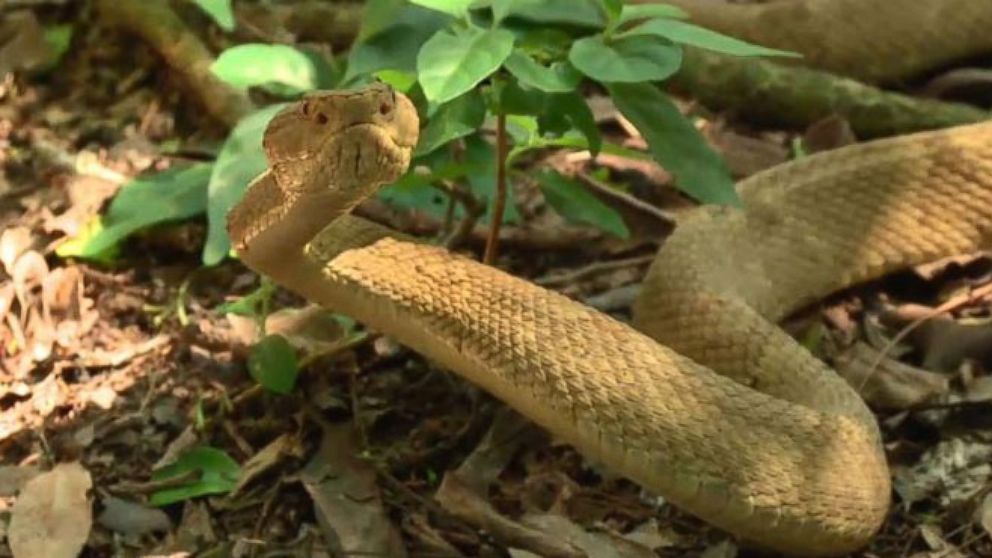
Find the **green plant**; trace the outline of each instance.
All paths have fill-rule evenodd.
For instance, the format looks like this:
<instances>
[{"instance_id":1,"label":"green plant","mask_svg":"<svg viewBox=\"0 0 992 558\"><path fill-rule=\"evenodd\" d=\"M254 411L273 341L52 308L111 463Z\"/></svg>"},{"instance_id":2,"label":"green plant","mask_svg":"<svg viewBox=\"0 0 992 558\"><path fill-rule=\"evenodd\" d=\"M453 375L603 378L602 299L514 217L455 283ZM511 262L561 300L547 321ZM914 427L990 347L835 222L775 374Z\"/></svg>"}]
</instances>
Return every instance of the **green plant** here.
<instances>
[{"instance_id":1,"label":"green plant","mask_svg":"<svg viewBox=\"0 0 992 558\"><path fill-rule=\"evenodd\" d=\"M681 10L664 4L626 5L620 0L368 0L358 37L346 58L329 60L315 53L283 45L242 44L223 51L211 70L237 88L259 87L279 97L294 98L313 89L356 86L379 78L412 97L425 122L410 173L379 194L387 202L451 218L469 216L491 225L489 260L500 224L516 220L506 177L526 153L547 148L588 149L593 155L602 151L643 158L647 155L604 142L579 87L593 81L611 96L617 108L644 135L650 156L675 175L678 186L702 203L738 204L727 166L656 84L679 70L685 45L740 56L792 56L785 52L756 46L690 24ZM249 182L267 166L260 139L268 122L283 105L275 104L246 117L230 133L213 162L136 180L124 187L106 215L84 236L60 248L61 256L110 257L117 243L137 229L207 211L209 231L201 258L206 265L216 264L231 252L224 226L225 215L243 194ZM549 170L537 176L550 206L570 220L586 223L623 238L629 233L620 215L571 179ZM196 0L225 30L233 25L229 0ZM493 121L496 149L485 138ZM451 184L466 185L465 191L452 189ZM152 200L156 203L135 203L135 199ZM486 210L470 206L473 199ZM444 196L458 190L463 196Z\"/></svg>"},{"instance_id":2,"label":"green plant","mask_svg":"<svg viewBox=\"0 0 992 558\"><path fill-rule=\"evenodd\" d=\"M152 473L152 480L159 483L170 481L170 486L159 490L151 495L149 503L155 506L162 506L204 495L229 493L234 487L241 473L240 465L224 451L207 446L197 446L185 452L173 463Z\"/></svg>"}]
</instances>

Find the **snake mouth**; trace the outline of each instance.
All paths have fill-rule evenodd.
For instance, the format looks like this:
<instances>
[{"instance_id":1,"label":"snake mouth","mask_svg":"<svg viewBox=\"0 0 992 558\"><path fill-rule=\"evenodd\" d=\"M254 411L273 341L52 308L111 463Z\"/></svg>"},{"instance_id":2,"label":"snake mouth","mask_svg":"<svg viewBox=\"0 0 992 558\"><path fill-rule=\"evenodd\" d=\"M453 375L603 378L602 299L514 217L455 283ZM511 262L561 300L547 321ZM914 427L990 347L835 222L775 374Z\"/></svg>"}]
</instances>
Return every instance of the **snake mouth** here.
<instances>
[{"instance_id":1,"label":"snake mouth","mask_svg":"<svg viewBox=\"0 0 992 558\"><path fill-rule=\"evenodd\" d=\"M352 135L362 139L358 141L366 141L390 160L408 160L410 154L416 145L416 138L411 139L402 137L396 129L373 122L359 122L347 126L338 133L339 137L347 137Z\"/></svg>"}]
</instances>

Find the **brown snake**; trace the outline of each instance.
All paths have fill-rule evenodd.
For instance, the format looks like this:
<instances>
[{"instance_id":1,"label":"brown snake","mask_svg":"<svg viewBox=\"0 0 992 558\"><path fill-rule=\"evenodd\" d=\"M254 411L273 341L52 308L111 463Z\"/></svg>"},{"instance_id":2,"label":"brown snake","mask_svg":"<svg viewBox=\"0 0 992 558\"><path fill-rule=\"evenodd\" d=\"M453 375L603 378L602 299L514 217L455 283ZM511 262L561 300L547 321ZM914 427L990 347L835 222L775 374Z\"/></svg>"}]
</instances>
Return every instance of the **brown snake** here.
<instances>
[{"instance_id":1,"label":"brown snake","mask_svg":"<svg viewBox=\"0 0 992 558\"><path fill-rule=\"evenodd\" d=\"M360 91L321 93L289 106L273 119L263 140L271 165L229 215L228 231L244 263L311 300L358 319L476 383L584 453L705 520L749 540L793 555L835 555L861 548L880 527L890 504L890 480L875 419L853 389L774 324L786 314L831 292L909 266L988 245L992 231L992 124L981 124L854 145L788 163L753 176L738 185L745 210L703 207L681 222L654 262L635 308L635 329L567 298L445 250L411 241L381 226L346 214L361 200L405 172L418 136L418 115L407 98L380 84Z\"/></svg>"}]
</instances>

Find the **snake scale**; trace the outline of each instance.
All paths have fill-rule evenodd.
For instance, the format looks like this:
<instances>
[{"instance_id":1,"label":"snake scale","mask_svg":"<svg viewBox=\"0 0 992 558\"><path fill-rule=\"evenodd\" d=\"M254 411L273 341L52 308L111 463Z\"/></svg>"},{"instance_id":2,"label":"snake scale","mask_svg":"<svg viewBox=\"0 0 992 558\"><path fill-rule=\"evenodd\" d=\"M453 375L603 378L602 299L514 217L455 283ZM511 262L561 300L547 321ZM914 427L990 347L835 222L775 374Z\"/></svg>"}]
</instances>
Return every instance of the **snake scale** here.
<instances>
[{"instance_id":1,"label":"snake scale","mask_svg":"<svg viewBox=\"0 0 992 558\"><path fill-rule=\"evenodd\" d=\"M358 319L474 382L587 455L703 519L745 539L788 554L835 556L862 547L883 524L890 502L890 479L877 424L862 400L848 384L775 325L783 316L836 290L915 264L987 246L992 238L992 124L979 124L874 141L814 155L756 174L738 185L744 209L702 207L681 221L650 268L630 326L534 284L434 246L423 244L348 213L356 204L405 172L418 137L419 119L409 99L377 83L362 90L318 93L287 107L272 120L263 139L270 165L228 215L228 230L241 259L253 269L313 301Z\"/></svg>"}]
</instances>

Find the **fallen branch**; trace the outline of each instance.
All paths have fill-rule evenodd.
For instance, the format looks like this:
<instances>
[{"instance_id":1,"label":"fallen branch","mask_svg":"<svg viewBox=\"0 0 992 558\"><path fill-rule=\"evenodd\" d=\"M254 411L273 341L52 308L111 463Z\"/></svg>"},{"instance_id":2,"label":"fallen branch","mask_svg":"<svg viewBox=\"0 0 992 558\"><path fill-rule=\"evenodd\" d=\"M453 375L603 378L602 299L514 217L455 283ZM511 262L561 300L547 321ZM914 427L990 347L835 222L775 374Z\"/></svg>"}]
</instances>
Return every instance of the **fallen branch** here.
<instances>
[{"instance_id":1,"label":"fallen branch","mask_svg":"<svg viewBox=\"0 0 992 558\"><path fill-rule=\"evenodd\" d=\"M235 125L242 117L253 111L255 107L245 93L230 86L212 74L209 69L215 58L196 35L173 11L166 0L144 0L139 2L122 0L94 0L97 10L107 24L139 37L164 58L167 64L182 76L183 81L198 103L202 105L210 115L230 127Z\"/></svg>"},{"instance_id":2,"label":"fallen branch","mask_svg":"<svg viewBox=\"0 0 992 558\"><path fill-rule=\"evenodd\" d=\"M803 127L829 116L838 115L847 120L860 139L890 136L977 122L988 118L987 112L968 105L913 97L887 91L830 73L806 68L780 65L767 60L733 57L687 48L682 68L673 80L675 85L711 108L733 111L741 116L767 124Z\"/></svg>"}]
</instances>

